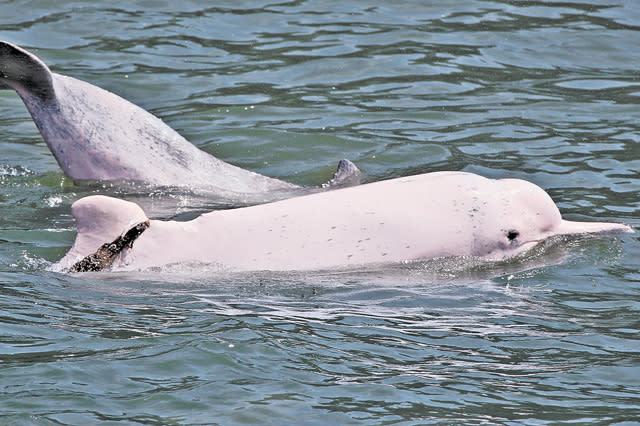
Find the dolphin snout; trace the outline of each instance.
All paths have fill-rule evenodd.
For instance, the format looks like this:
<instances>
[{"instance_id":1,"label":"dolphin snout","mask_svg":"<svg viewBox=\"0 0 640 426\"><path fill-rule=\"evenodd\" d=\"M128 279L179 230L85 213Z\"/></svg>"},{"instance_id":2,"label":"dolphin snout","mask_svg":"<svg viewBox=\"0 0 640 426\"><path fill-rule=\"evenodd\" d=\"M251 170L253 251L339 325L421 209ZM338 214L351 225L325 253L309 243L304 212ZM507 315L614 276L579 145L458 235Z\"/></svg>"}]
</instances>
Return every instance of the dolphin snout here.
<instances>
[{"instance_id":1,"label":"dolphin snout","mask_svg":"<svg viewBox=\"0 0 640 426\"><path fill-rule=\"evenodd\" d=\"M618 223L596 222L578 222L562 220L560 224L552 233L552 235L583 234L590 233L611 232L632 233L636 232L632 228L627 225Z\"/></svg>"}]
</instances>

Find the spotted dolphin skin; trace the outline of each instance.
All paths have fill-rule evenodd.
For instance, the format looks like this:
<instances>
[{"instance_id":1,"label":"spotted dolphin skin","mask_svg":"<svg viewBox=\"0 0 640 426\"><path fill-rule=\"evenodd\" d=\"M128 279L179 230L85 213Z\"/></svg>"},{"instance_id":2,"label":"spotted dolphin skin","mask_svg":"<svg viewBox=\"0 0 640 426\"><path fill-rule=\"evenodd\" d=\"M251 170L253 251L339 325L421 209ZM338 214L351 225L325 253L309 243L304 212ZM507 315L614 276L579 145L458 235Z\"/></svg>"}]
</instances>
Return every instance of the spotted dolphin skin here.
<instances>
[{"instance_id":1,"label":"spotted dolphin skin","mask_svg":"<svg viewBox=\"0 0 640 426\"><path fill-rule=\"evenodd\" d=\"M78 79L54 73L36 56L9 42L0 41L0 89L13 89L21 97L49 148L65 173L76 182L89 181L136 181L156 185L200 187L224 193L257 194L275 191L296 190L297 186L280 180L267 177L229 164L197 148L159 119L143 109L112 93ZM338 186L346 182L350 184L359 177L359 172L352 163L344 161L336 175L339 181L332 180L331 186Z\"/></svg>"},{"instance_id":2,"label":"spotted dolphin skin","mask_svg":"<svg viewBox=\"0 0 640 426\"><path fill-rule=\"evenodd\" d=\"M81 199L72 205L72 213L77 222L78 232L74 245L56 266L56 270L82 270L78 265L95 263L98 258L108 259L108 263L100 266L114 270L140 270L171 265L210 264L227 271L286 270L323 270L451 256L474 256L494 260L508 259L526 251L548 238L559 235L593 233L608 231L633 232L627 225L614 223L565 221L547 192L534 184L518 179L493 180L466 172L435 172L307 195L266 204L230 210L213 211L186 222L149 220L138 204L103 196L93 196ZM122 251L114 251L119 243Z\"/></svg>"}]
</instances>

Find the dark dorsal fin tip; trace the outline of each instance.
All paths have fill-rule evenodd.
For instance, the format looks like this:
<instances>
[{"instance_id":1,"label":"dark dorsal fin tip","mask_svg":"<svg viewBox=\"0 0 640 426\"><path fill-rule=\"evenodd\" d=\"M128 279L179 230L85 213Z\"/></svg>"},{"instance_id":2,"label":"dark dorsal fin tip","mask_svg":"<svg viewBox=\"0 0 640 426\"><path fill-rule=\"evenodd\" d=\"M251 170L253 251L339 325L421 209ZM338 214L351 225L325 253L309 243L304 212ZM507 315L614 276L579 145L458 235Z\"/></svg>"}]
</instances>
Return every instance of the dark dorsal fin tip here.
<instances>
[{"instance_id":1,"label":"dark dorsal fin tip","mask_svg":"<svg viewBox=\"0 0 640 426\"><path fill-rule=\"evenodd\" d=\"M44 62L42 62L39 58L16 45L9 42L0 40L0 89L6 89L11 88L15 90L22 96L30 94L38 97L45 101L53 99L54 95L51 72Z\"/></svg>"},{"instance_id":2,"label":"dark dorsal fin tip","mask_svg":"<svg viewBox=\"0 0 640 426\"><path fill-rule=\"evenodd\" d=\"M322 188L334 188L355 185L359 184L362 176L361 171L351 161L344 159L339 162L336 171L331 180L323 184L322 183Z\"/></svg>"}]
</instances>

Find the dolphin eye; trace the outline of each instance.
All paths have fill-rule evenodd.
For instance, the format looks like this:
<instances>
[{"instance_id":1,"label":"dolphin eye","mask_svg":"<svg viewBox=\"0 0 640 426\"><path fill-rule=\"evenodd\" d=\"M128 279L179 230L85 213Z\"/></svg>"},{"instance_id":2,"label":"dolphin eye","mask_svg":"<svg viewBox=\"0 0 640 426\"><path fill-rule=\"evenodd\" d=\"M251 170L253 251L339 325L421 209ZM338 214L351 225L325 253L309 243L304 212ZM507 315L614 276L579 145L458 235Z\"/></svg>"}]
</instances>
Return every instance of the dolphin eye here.
<instances>
[{"instance_id":1,"label":"dolphin eye","mask_svg":"<svg viewBox=\"0 0 640 426\"><path fill-rule=\"evenodd\" d=\"M507 234L507 238L511 241L515 240L519 235L519 232L516 230L509 230Z\"/></svg>"}]
</instances>

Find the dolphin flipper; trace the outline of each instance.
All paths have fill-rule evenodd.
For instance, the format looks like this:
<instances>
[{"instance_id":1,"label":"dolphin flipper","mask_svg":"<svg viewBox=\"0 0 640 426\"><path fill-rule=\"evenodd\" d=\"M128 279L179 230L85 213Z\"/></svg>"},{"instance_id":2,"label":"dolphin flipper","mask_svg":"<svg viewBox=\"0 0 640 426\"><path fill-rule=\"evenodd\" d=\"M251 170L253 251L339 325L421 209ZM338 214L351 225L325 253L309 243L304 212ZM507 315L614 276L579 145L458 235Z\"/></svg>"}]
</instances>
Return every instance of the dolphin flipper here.
<instances>
[{"instance_id":1,"label":"dolphin flipper","mask_svg":"<svg viewBox=\"0 0 640 426\"><path fill-rule=\"evenodd\" d=\"M322 188L333 188L357 185L360 184L362 174L356 165L349 160L343 159L338 163L338 167L331 180L321 185Z\"/></svg>"},{"instance_id":2,"label":"dolphin flipper","mask_svg":"<svg viewBox=\"0 0 640 426\"><path fill-rule=\"evenodd\" d=\"M34 95L45 101L54 100L54 93L51 72L47 66L39 58L23 49L11 43L4 41L0 41L0 89L13 89L24 99L25 96Z\"/></svg>"}]
</instances>

